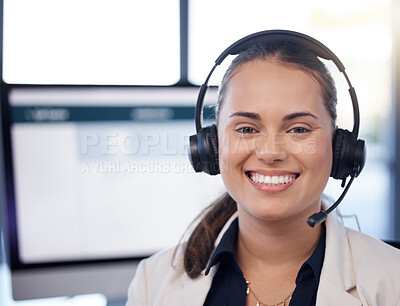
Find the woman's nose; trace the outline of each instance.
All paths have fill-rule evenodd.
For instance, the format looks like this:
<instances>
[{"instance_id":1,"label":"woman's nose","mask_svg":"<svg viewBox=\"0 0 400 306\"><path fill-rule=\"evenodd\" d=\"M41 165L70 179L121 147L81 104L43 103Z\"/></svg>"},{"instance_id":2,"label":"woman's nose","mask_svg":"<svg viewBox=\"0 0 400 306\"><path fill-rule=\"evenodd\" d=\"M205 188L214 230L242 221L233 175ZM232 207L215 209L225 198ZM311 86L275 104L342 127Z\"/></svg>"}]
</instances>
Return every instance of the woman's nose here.
<instances>
[{"instance_id":1,"label":"woman's nose","mask_svg":"<svg viewBox=\"0 0 400 306\"><path fill-rule=\"evenodd\" d=\"M286 143L285 135L278 134L268 135L262 134L257 137L256 142L256 148L255 152L258 159L266 163L272 163L286 160L288 157L288 153Z\"/></svg>"}]
</instances>

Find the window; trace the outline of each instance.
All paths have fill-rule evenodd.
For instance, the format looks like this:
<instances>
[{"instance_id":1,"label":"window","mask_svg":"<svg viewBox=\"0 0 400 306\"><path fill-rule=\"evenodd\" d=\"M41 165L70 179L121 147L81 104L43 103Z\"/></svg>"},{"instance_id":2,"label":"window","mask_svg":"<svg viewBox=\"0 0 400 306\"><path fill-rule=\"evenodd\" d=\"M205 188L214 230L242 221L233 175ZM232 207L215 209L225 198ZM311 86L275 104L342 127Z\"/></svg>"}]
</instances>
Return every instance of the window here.
<instances>
[{"instance_id":1,"label":"window","mask_svg":"<svg viewBox=\"0 0 400 306\"><path fill-rule=\"evenodd\" d=\"M118 0L113 1L97 0L65 0L61 1L43 0L32 1L26 0L4 1L4 28L3 79L6 83L39 84L86 84L109 85L171 85L178 82L180 70L179 0L158 0L140 1Z\"/></svg>"}]
</instances>

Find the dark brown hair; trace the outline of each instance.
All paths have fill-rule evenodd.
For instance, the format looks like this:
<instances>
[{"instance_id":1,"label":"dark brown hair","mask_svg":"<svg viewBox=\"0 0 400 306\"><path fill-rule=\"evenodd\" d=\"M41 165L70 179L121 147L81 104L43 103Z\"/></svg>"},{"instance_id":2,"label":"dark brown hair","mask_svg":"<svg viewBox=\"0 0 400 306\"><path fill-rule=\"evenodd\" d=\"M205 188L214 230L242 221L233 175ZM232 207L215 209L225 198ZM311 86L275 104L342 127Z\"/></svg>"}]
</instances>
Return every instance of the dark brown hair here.
<instances>
[{"instance_id":1,"label":"dark brown hair","mask_svg":"<svg viewBox=\"0 0 400 306\"><path fill-rule=\"evenodd\" d=\"M282 41L275 41L266 43L258 43L249 49L242 52L234 59L225 74L219 89L217 116L217 124L220 110L224 103L227 89L231 79L243 64L256 60L265 60L274 61L283 65L290 66L305 72L314 78L320 85L325 105L331 117L333 129L336 127L336 105L337 99L335 83L326 67L312 51L292 42ZM207 208L199 216L200 220L187 241L184 252L184 268L189 277L195 278L205 269L208 262L213 251L216 238L227 221L237 209L237 205L227 192L225 195L218 199Z\"/></svg>"}]
</instances>

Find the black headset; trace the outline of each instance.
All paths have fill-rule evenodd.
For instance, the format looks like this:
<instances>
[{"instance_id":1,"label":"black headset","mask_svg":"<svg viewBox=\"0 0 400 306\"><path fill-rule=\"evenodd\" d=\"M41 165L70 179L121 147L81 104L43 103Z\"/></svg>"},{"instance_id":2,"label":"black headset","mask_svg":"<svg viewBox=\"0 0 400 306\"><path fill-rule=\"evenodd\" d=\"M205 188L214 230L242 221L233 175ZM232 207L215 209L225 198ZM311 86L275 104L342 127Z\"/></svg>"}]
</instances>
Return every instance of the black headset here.
<instances>
[{"instance_id":1,"label":"black headset","mask_svg":"<svg viewBox=\"0 0 400 306\"><path fill-rule=\"evenodd\" d=\"M333 159L330 177L341 180L344 188L346 178L350 176L352 177L338 201L325 212L321 210L324 216L318 216L324 220L310 220L314 215L309 218L308 223L313 227L325 220L327 214L331 212L340 202L343 198L351 184L354 178L358 176L365 164L366 155L365 140L358 139L359 127L359 108L356 94L345 71L345 67L335 54L318 40L304 34L292 31L282 30L269 30L255 33L247 36L237 41L230 46L216 59L215 64L209 73L203 85L201 86L197 100L195 115L196 130L197 134L190 136L190 149L189 156L191 164L196 172L204 172L212 175L216 175L220 173L218 158L218 143L217 128L215 124L204 127L202 127L204 98L208 88L208 83L210 78L217 66L221 64L228 55L236 55L245 50L260 42L286 41L295 43L300 46L311 51L317 56L327 60L332 60L341 73L343 73L349 87L349 91L353 107L354 120L354 124L352 132L345 129L336 128L332 143Z\"/></svg>"}]
</instances>

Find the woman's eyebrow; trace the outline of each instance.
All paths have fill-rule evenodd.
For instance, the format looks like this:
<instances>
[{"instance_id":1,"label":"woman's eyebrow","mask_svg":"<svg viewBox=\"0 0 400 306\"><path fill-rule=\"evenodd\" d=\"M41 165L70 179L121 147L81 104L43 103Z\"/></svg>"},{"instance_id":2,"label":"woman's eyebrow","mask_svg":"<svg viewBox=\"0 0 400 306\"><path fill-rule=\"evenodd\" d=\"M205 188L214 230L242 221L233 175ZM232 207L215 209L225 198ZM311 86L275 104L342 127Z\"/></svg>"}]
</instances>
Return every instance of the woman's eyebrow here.
<instances>
[{"instance_id":1,"label":"woman's eyebrow","mask_svg":"<svg viewBox=\"0 0 400 306\"><path fill-rule=\"evenodd\" d=\"M236 112L232 114L231 113L230 117L239 116L249 118L255 120L261 120L261 116L259 114L251 112Z\"/></svg>"},{"instance_id":2,"label":"woman's eyebrow","mask_svg":"<svg viewBox=\"0 0 400 306\"><path fill-rule=\"evenodd\" d=\"M318 119L318 117L309 112L295 112L297 113L292 113L285 116L283 118L284 121L291 120L299 117L310 116L316 119Z\"/></svg>"}]
</instances>

